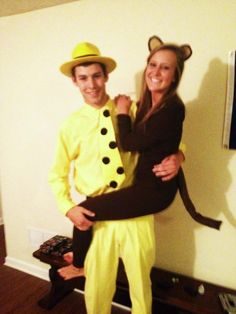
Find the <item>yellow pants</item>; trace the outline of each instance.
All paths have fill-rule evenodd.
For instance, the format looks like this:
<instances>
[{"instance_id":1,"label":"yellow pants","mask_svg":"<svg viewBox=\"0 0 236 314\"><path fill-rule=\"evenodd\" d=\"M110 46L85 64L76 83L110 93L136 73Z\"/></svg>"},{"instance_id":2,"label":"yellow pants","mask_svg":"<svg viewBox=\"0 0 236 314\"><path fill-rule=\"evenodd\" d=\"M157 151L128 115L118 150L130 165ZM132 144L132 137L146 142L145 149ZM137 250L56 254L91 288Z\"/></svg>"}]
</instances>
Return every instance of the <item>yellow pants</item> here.
<instances>
[{"instance_id":1,"label":"yellow pants","mask_svg":"<svg viewBox=\"0 0 236 314\"><path fill-rule=\"evenodd\" d=\"M132 314L151 314L151 308L152 300L150 274L151 269L154 263L155 256L154 215L120 221L98 222L94 225L94 233L93 240L86 258L85 263L86 280L85 289L85 297L87 312L89 314L111 314L111 304L116 288L116 278L119 258L120 256L123 261L129 283L130 295L132 303Z\"/></svg>"}]
</instances>

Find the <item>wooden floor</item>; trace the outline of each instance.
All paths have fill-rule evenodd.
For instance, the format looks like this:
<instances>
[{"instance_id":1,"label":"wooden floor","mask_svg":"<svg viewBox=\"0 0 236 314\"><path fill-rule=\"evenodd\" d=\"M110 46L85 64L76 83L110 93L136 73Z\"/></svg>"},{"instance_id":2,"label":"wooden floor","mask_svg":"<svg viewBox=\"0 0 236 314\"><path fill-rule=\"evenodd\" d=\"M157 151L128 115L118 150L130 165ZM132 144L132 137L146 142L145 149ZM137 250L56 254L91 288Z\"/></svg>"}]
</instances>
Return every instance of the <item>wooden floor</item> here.
<instances>
[{"instance_id":1,"label":"wooden floor","mask_svg":"<svg viewBox=\"0 0 236 314\"><path fill-rule=\"evenodd\" d=\"M82 294L74 292L69 295L51 310L50 311L42 309L37 305L37 301L45 295L50 290L50 284L49 282L30 275L7 266L3 265L4 258L5 256L3 226L0 226L0 314L41 314L45 313L50 314L86 314L84 299ZM112 314L127 314L131 312L113 306L112 310Z\"/></svg>"}]
</instances>

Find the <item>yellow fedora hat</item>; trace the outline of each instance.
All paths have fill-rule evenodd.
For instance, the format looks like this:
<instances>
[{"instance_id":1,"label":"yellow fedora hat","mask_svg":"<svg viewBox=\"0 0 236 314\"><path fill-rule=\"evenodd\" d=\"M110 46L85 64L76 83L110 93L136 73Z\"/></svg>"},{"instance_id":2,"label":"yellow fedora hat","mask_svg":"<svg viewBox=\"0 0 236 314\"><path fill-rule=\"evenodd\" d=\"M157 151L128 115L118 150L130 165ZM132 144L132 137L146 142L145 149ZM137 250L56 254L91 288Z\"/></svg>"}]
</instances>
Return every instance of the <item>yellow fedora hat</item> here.
<instances>
[{"instance_id":1,"label":"yellow fedora hat","mask_svg":"<svg viewBox=\"0 0 236 314\"><path fill-rule=\"evenodd\" d=\"M71 77L72 75L72 68L82 63L89 62L96 62L101 63L105 65L108 73L112 72L115 68L116 67L116 63L113 59L108 57L102 56L98 48L94 45L90 43L86 42L82 42L82 43L77 44L73 51L72 52L72 60L69 61L65 63L60 66L60 71L65 75Z\"/></svg>"}]
</instances>

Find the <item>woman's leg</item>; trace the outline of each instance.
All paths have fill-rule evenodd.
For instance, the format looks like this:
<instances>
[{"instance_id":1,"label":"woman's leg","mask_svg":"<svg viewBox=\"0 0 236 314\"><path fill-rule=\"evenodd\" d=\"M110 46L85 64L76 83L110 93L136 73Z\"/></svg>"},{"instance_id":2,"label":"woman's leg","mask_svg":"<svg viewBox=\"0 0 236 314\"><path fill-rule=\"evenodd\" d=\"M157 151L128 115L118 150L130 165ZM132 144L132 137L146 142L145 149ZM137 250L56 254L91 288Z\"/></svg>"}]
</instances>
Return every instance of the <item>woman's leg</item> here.
<instances>
[{"instance_id":1,"label":"woman's leg","mask_svg":"<svg viewBox=\"0 0 236 314\"><path fill-rule=\"evenodd\" d=\"M73 263L68 266L63 267L58 270L60 276L67 280L77 277L82 276L84 276L84 261L92 240L92 228L91 228L86 231L82 231L75 227L74 226L73 231L72 247L73 257Z\"/></svg>"},{"instance_id":2,"label":"woman's leg","mask_svg":"<svg viewBox=\"0 0 236 314\"><path fill-rule=\"evenodd\" d=\"M92 204L92 208L88 208L92 210L96 208L98 215L96 215L94 220L114 220L130 218L147 215L151 214L164 209L170 205L176 193L176 189L169 190L159 194L155 188L153 193L153 189L140 189L140 187L132 187L127 189L123 189L115 193L109 193L98 197L90 198L86 201L80 204L87 208ZM84 267L84 261L92 240L92 228L86 231L82 231L74 227L73 234L73 265L64 268L64 279L70 279L81 275L80 269ZM137 206L137 195L141 195L141 190L144 196L140 199L138 196L139 201ZM86 218L91 219L91 216Z\"/></svg>"},{"instance_id":3,"label":"woman's leg","mask_svg":"<svg viewBox=\"0 0 236 314\"><path fill-rule=\"evenodd\" d=\"M73 235L73 242L72 246L74 258L73 261L73 265L79 268L80 268L84 267L84 262L87 252L92 240L92 228L89 229L85 231L82 231L75 227L74 226Z\"/></svg>"},{"instance_id":4,"label":"woman's leg","mask_svg":"<svg viewBox=\"0 0 236 314\"><path fill-rule=\"evenodd\" d=\"M147 186L135 185L118 191L87 199L79 205L89 209L96 213L95 217L86 217L90 220L96 221L103 220L116 220L132 218L148 215L158 212L168 207L174 199L177 189L176 181L170 181L165 185L165 189L160 189L156 186ZM92 228L86 231L82 231L74 227L73 234L73 264L60 269L60 274L66 279L70 279L75 277L84 275L83 269L84 261L92 240Z\"/></svg>"},{"instance_id":5,"label":"woman's leg","mask_svg":"<svg viewBox=\"0 0 236 314\"><path fill-rule=\"evenodd\" d=\"M85 217L92 221L115 220L127 219L153 214L161 211L167 208L173 201L177 191L177 183L175 179L166 183L159 185L144 186L136 185L113 192L97 196L86 200L79 204L79 206L89 209L95 213L94 217Z\"/></svg>"}]
</instances>

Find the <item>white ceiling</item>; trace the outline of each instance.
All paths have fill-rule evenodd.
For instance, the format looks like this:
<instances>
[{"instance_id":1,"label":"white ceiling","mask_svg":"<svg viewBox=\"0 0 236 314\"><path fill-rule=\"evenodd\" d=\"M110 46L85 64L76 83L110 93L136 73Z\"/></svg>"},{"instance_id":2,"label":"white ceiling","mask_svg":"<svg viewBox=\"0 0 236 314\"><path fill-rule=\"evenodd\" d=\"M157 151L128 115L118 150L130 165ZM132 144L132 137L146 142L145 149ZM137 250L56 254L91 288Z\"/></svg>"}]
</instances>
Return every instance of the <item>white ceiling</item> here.
<instances>
[{"instance_id":1,"label":"white ceiling","mask_svg":"<svg viewBox=\"0 0 236 314\"><path fill-rule=\"evenodd\" d=\"M57 5L71 2L75 1L79 1L77 0L0 0L0 17L18 14L28 12L34 10L40 9Z\"/></svg>"}]
</instances>

